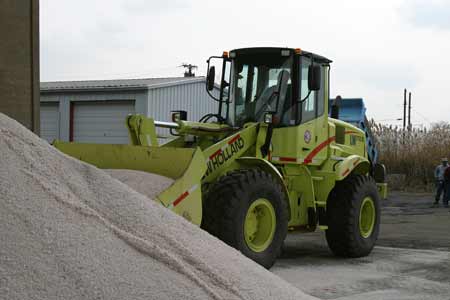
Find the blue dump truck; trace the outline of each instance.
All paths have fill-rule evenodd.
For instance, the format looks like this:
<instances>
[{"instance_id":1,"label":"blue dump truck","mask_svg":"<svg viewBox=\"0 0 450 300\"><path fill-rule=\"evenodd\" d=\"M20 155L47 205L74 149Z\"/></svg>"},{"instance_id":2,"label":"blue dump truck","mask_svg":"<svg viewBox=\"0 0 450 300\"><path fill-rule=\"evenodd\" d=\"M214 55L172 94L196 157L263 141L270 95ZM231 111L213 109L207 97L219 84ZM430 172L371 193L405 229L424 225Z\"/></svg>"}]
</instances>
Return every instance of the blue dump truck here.
<instances>
[{"instance_id":1,"label":"blue dump truck","mask_svg":"<svg viewBox=\"0 0 450 300\"><path fill-rule=\"evenodd\" d=\"M338 104L339 108L338 119L346 122L356 126L364 131L366 136L366 141L368 152L369 160L375 165L378 161L378 153L377 144L376 140L371 131L368 120L366 116L366 108L364 102L362 98L342 98L342 101ZM330 107L334 106L337 99L330 99ZM330 117L332 113L332 109L330 109Z\"/></svg>"},{"instance_id":2,"label":"blue dump truck","mask_svg":"<svg viewBox=\"0 0 450 300\"><path fill-rule=\"evenodd\" d=\"M329 107L330 117L336 118L351 124L361 129L365 132L368 158L373 166L373 172L372 176L376 179L379 190L384 186L382 197L387 198L386 173L385 165L379 163L378 150L378 143L371 130L366 114L366 108L362 98L342 98L337 100L333 99L329 99Z\"/></svg>"}]
</instances>

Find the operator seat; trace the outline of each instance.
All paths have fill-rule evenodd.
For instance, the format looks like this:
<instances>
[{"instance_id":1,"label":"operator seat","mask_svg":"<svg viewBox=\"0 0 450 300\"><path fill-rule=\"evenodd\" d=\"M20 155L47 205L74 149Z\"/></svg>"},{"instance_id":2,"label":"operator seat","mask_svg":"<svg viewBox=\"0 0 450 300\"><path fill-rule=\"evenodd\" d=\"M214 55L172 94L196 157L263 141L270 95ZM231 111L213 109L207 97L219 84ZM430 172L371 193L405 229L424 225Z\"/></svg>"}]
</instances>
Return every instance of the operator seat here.
<instances>
[{"instance_id":1,"label":"operator seat","mask_svg":"<svg viewBox=\"0 0 450 300\"><path fill-rule=\"evenodd\" d=\"M279 124L288 125L283 118L285 117L286 107L290 106L291 84L288 83L290 79L290 73L286 70L282 70L278 76L278 85L277 85L279 93L279 101L277 109L277 112L275 116L276 125L281 125Z\"/></svg>"},{"instance_id":2,"label":"operator seat","mask_svg":"<svg viewBox=\"0 0 450 300\"><path fill-rule=\"evenodd\" d=\"M288 86L288 82L290 78L290 73L286 70L282 70L278 75L277 84L268 88L264 90L260 97L257 99L255 107L255 116L258 121L262 121L263 116L264 112L269 111L273 111L277 110L278 120L282 112ZM279 94L279 100L278 107L275 107L276 103L276 92L280 93ZM273 95L269 102L267 102L271 96Z\"/></svg>"},{"instance_id":3,"label":"operator seat","mask_svg":"<svg viewBox=\"0 0 450 300\"><path fill-rule=\"evenodd\" d=\"M292 125L290 122L292 118L292 110L295 104L295 103L292 102L292 85L288 84L286 95L286 98L283 105L281 113L280 120L281 125L287 126Z\"/></svg>"},{"instance_id":4,"label":"operator seat","mask_svg":"<svg viewBox=\"0 0 450 300\"><path fill-rule=\"evenodd\" d=\"M278 84L277 86L279 90L279 105L277 110L278 114L282 115L281 114L285 105L285 102L289 85L288 82L290 78L290 74L287 70L283 70L279 73L278 78Z\"/></svg>"}]
</instances>

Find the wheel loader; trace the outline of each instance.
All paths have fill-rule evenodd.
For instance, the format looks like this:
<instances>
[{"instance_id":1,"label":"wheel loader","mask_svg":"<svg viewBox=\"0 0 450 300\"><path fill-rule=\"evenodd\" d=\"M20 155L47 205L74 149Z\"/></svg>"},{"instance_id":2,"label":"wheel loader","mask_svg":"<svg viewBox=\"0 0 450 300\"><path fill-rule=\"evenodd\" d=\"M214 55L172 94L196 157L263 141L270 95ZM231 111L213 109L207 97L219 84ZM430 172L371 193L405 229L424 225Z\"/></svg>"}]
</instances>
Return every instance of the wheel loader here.
<instances>
[{"instance_id":1,"label":"wheel loader","mask_svg":"<svg viewBox=\"0 0 450 300\"><path fill-rule=\"evenodd\" d=\"M329 107L330 59L296 48L238 48L207 59L206 90L218 104L218 111L206 115L198 121L187 121L187 111L173 111L171 122L160 121L141 115L129 115L125 121L130 137L130 145L87 144L55 141L54 146L67 154L103 169L130 169L159 174L174 179L174 183L155 199L162 205L212 234L266 268L271 268L280 252L283 242L288 232L310 232L323 229L329 246L334 255L346 257L362 257L370 253L378 237L380 222L380 199L386 198L387 186L384 180L384 166L371 161L367 153L365 131L328 115L339 108L337 104ZM169 128L173 138L160 145L156 128ZM211 65L213 60L220 60L221 69L216 76L216 67ZM219 83L215 83L215 77L220 78Z\"/></svg>"}]
</instances>

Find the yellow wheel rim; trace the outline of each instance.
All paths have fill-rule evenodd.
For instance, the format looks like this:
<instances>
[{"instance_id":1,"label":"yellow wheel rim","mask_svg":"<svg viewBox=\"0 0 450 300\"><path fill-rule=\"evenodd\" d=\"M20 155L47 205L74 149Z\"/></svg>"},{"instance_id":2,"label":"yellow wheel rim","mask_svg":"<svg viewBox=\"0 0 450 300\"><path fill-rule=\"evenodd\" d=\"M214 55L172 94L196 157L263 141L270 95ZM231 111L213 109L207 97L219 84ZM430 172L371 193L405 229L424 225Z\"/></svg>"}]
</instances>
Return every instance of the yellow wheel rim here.
<instances>
[{"instance_id":1,"label":"yellow wheel rim","mask_svg":"<svg viewBox=\"0 0 450 300\"><path fill-rule=\"evenodd\" d=\"M251 204L247 212L244 223L244 235L247 246L254 252L261 252L267 249L272 242L276 227L276 218L275 211L271 203L267 199L259 198Z\"/></svg>"},{"instance_id":2,"label":"yellow wheel rim","mask_svg":"<svg viewBox=\"0 0 450 300\"><path fill-rule=\"evenodd\" d=\"M363 238L368 238L372 233L374 228L376 217L376 211L374 202L372 198L370 197L365 197L361 205L359 217L359 225L360 233Z\"/></svg>"}]
</instances>

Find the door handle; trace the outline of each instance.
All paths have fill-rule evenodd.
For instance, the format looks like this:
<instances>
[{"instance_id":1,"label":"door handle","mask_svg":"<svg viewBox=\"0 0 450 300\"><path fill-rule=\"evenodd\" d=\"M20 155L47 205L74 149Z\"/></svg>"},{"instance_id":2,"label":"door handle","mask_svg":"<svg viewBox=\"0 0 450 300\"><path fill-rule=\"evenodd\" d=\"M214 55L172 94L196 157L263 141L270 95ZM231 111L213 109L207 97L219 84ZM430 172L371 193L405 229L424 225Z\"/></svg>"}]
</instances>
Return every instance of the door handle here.
<instances>
[{"instance_id":1,"label":"door handle","mask_svg":"<svg viewBox=\"0 0 450 300\"><path fill-rule=\"evenodd\" d=\"M302 150L305 151L309 151L311 149L309 148L303 147Z\"/></svg>"}]
</instances>

